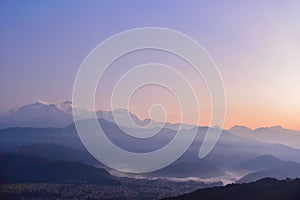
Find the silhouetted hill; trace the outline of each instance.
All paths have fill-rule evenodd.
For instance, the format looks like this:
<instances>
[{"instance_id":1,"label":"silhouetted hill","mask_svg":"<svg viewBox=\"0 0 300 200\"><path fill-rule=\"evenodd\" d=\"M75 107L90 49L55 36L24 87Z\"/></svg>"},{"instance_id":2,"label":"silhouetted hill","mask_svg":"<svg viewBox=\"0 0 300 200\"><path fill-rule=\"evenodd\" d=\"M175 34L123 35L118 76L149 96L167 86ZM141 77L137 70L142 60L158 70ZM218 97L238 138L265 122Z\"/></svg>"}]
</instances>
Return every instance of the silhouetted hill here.
<instances>
[{"instance_id":1,"label":"silhouetted hill","mask_svg":"<svg viewBox=\"0 0 300 200\"><path fill-rule=\"evenodd\" d=\"M274 179L270 178L266 178L260 180L256 182L244 184L232 184L222 187L217 187L197 190L197 191L187 194L182 195L177 197L172 197L164 199L166 200L220 200L218 199L227 200L280 200L284 199L293 200L298 200L300 196L300 179L288 180L281 180L281 181Z\"/></svg>"},{"instance_id":2,"label":"silhouetted hill","mask_svg":"<svg viewBox=\"0 0 300 200\"><path fill-rule=\"evenodd\" d=\"M265 177L270 177L278 179L295 178L300 177L300 164L295 162L289 161L283 161L273 156L269 155L263 155L240 164L238 167L240 169L254 171L254 172L247 175L238 180L237 183L247 183L255 181L261 179Z\"/></svg>"},{"instance_id":3,"label":"silhouetted hill","mask_svg":"<svg viewBox=\"0 0 300 200\"><path fill-rule=\"evenodd\" d=\"M268 170L260 171L248 174L237 181L237 183L247 183L255 181L261 179L265 177L269 177L278 179L282 180L288 178L299 178L300 176L300 168L296 166L292 165L288 165L288 166L281 168L276 168Z\"/></svg>"},{"instance_id":4,"label":"silhouetted hill","mask_svg":"<svg viewBox=\"0 0 300 200\"><path fill-rule=\"evenodd\" d=\"M276 167L280 167L280 166L285 164L286 162L287 161L283 161L278 158L271 155L263 155L246 161L237 165L237 168L245 170L251 170L255 171L262 170L266 170L271 169Z\"/></svg>"},{"instance_id":5,"label":"silhouetted hill","mask_svg":"<svg viewBox=\"0 0 300 200\"><path fill-rule=\"evenodd\" d=\"M198 156L199 150L203 142L206 133L209 127L198 127L195 139L191 145L187 150L177 161L173 163L166 169L153 173L148 173L147 176L158 177L187 177L214 178L222 175L228 170L233 172L237 172L236 165L261 155L268 154L272 155L284 160L290 160L300 162L300 150L281 145L263 143L248 139L235 136L223 130L220 138L215 146L208 156L203 159L199 160ZM15 149L25 145L26 146L38 143L51 143L82 151L86 150L79 137L74 126L71 125L65 128L11 128L0 130L0 152L10 152ZM128 135L115 124L104 120L98 120L102 128L108 138L119 147L132 152L141 153L154 151L163 147L168 144L176 136L176 131L164 128L160 130L157 134L150 138L138 138ZM130 131L134 131L140 134L148 133L151 129L127 129ZM44 148L46 158L54 159L55 155ZM42 157L40 152L31 152L32 155ZM182 130L181 133L188 134L193 130ZM95 145L99 145L101 141L91 140ZM73 157L71 160L83 162L83 160ZM85 123L85 120L81 120L81 123ZM253 172L259 170L254 170L249 172ZM73 156L67 156L70 158ZM153 129L155 131L158 129Z\"/></svg>"},{"instance_id":6,"label":"silhouetted hill","mask_svg":"<svg viewBox=\"0 0 300 200\"><path fill-rule=\"evenodd\" d=\"M76 161L91 165L94 165L101 166L101 163L94 158L94 157L89 154L87 150L79 150L66 147L65 146L52 143L33 143L35 144L26 145L15 148L11 153L16 155L20 155L38 157L47 159L51 160L72 161Z\"/></svg>"},{"instance_id":7,"label":"silhouetted hill","mask_svg":"<svg viewBox=\"0 0 300 200\"><path fill-rule=\"evenodd\" d=\"M65 161L51 161L44 159L33 157L12 155L4 154L0 154L0 183L20 183L29 182L33 183L37 182L70 183L88 183L104 185L115 185L119 183L113 176L109 174L106 170L94 167L77 162Z\"/></svg>"}]
</instances>

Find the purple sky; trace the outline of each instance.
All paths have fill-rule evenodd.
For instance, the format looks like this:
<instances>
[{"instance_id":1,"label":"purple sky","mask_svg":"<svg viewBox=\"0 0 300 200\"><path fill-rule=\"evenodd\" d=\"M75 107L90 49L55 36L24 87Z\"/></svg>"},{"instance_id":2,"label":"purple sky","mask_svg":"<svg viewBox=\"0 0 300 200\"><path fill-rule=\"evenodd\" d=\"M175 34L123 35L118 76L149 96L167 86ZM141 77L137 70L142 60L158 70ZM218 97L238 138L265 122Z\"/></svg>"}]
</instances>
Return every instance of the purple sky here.
<instances>
[{"instance_id":1,"label":"purple sky","mask_svg":"<svg viewBox=\"0 0 300 200\"><path fill-rule=\"evenodd\" d=\"M52 102L60 102L71 99L73 83L77 71L82 61L95 46L109 36L128 29L149 26L156 26L174 29L182 32L192 37L205 47L218 66L223 77L228 98L227 115L227 127L236 124L244 124L251 127L268 126L280 124L287 127L300 130L299 118L300 110L300 5L300 1L262 1L258 0L246 1L178 1L171 0L161 1L17 1L1 0L0 5L0 83L1 97L0 111L4 111L10 108L33 102L39 99ZM99 109L108 109L106 103L99 100ZM183 68L179 61L174 64ZM112 68L112 74L117 74L118 66L115 72ZM158 56L158 60L165 59ZM135 101L136 105L142 101ZM97 98L101 97L100 93ZM143 117L142 113L138 114Z\"/></svg>"}]
</instances>

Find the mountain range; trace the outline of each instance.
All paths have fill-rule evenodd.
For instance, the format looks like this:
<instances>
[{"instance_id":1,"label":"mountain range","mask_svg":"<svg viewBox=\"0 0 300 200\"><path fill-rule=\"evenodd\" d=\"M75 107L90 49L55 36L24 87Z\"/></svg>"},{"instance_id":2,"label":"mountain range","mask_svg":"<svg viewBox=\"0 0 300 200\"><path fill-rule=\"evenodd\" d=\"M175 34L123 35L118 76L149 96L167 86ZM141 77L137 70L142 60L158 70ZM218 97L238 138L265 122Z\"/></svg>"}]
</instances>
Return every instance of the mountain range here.
<instances>
[{"instance_id":1,"label":"mountain range","mask_svg":"<svg viewBox=\"0 0 300 200\"><path fill-rule=\"evenodd\" d=\"M90 119L94 113L84 108L81 108L75 105L70 101L65 101L59 104L56 104L38 100L37 102L25 105L18 108L13 108L6 112L0 112L0 129L12 127L30 127L43 128L48 127L63 128L73 123L73 114L82 119ZM278 143L300 149L300 131L286 129L280 126L258 128L254 130L244 126L235 126L226 131L232 134L241 137L253 139L262 142L277 144ZM100 110L95 112L97 117L104 120L115 123L117 118L118 125L129 128L135 128L144 127L149 129L158 127L162 128L162 127L174 130L190 129L196 127L195 125L183 124L177 123L173 124L169 123L157 122L152 119L148 118L141 120L134 114L127 110L122 108L111 111L106 111ZM133 121L136 125L132 124Z\"/></svg>"},{"instance_id":2,"label":"mountain range","mask_svg":"<svg viewBox=\"0 0 300 200\"><path fill-rule=\"evenodd\" d=\"M105 111L101 110L94 112L87 110L88 109L78 107L70 101L65 101L59 104L50 103L43 101L38 100L37 102L21 106L22 107L10 109L9 111L0 113L0 128L19 127L36 127L40 128L51 127L62 128L67 126L73 122L73 114L77 116L80 119L88 119L92 118L94 114L96 114L97 118L116 123L116 119L118 119L118 124L124 127L135 128L139 126L143 127L147 126L147 128L164 127L175 130L179 129L186 129L191 128L196 126L185 124L171 124L167 122L165 123L161 122L157 122L151 119L147 119L141 120L136 115L125 109L121 108L116 109L112 111Z\"/></svg>"},{"instance_id":3,"label":"mountain range","mask_svg":"<svg viewBox=\"0 0 300 200\"><path fill-rule=\"evenodd\" d=\"M198 152L208 127L200 127L194 141L188 150L177 160L169 166L163 169L153 172L140 175L146 177L153 178L157 177L162 178L180 178L185 179L191 177L197 178L200 180L210 180L228 182L234 182L247 175L264 170L274 170L273 163L268 161L268 157L261 157L269 164L268 168L260 168L254 169L241 167L241 163L247 162L264 155L270 155L276 157L284 161L285 160L293 161L293 165L297 165L296 162L300 162L300 150L294 149L284 145L263 143L235 136L225 131L223 131L217 144L209 155L203 159L198 159ZM85 148L78 136L74 124L64 128L11 128L0 130L0 152L5 153L10 153L16 155L34 156L52 160L77 161L90 165L101 167L106 167L94 158ZM146 140L130 137L121 131L116 124L104 120L100 120L104 131L112 141L122 148L134 152L145 152L152 151L163 146L169 142L177 132L166 128L161 130L159 134ZM112 173L116 173L113 169L105 168ZM254 165L258 165L258 161L253 161ZM123 174L127 176L132 176L132 174ZM181 130L188 133L189 130ZM281 178L287 178L289 174ZM257 178L252 179L250 180L256 180Z\"/></svg>"},{"instance_id":4,"label":"mountain range","mask_svg":"<svg viewBox=\"0 0 300 200\"><path fill-rule=\"evenodd\" d=\"M298 131L286 129L280 126L258 128L254 130L247 128L249 127L241 126L235 126L228 130L227 131L234 135L241 137L253 139L261 142L265 142L275 144L279 143L282 144L290 146L294 148L296 148L300 149L300 131Z\"/></svg>"},{"instance_id":5,"label":"mountain range","mask_svg":"<svg viewBox=\"0 0 300 200\"><path fill-rule=\"evenodd\" d=\"M252 130L246 127L236 126L229 130L222 130L220 138L214 148L206 158L198 159L198 153L208 129L215 129L211 127L199 127L186 125L178 131L188 134L192 131L197 131L196 137L186 152L175 162L163 169L140 175L151 178L177 178L181 179L194 178L201 180L221 180L225 183L232 182L245 182L254 181L267 176L282 179L290 177L299 177L300 150L292 144L286 144L277 138L278 142L249 137L256 134L260 135L264 133L270 137L274 134L279 135L285 134L287 138L291 135L296 137L291 139L296 143L299 132L285 129L281 127L274 127ZM33 156L50 160L73 161L107 169L111 173L119 173L106 167L98 161L88 152L78 136L72 117L72 113L84 116L79 123L89 120L90 112L74 105L69 100L58 105L39 101L7 112L0 117L0 124L10 124L15 127L0 129L0 152L23 156ZM150 119L141 120L135 115L124 109L120 109L113 111L97 111L98 120L107 137L119 147L132 152L140 153L154 151L168 144L176 134L180 124L173 124L167 123L163 128L161 122L156 122ZM143 135L151 131L156 131L159 133L147 139L131 137L124 132L124 127L128 131ZM132 128L128 120L128 115L141 127L152 121L152 126L145 128ZM114 121L113 114L117 115L122 122L121 126ZM135 176L132 174L122 174L126 176Z\"/></svg>"}]
</instances>

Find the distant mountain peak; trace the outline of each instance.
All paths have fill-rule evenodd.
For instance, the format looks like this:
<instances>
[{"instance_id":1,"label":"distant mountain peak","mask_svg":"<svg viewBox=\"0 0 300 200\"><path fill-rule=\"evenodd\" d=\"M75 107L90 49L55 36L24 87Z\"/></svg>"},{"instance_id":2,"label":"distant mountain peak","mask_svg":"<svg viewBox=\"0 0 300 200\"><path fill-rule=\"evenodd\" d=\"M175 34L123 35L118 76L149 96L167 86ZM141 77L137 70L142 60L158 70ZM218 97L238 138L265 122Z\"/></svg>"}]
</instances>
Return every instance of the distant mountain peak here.
<instances>
[{"instance_id":1,"label":"distant mountain peak","mask_svg":"<svg viewBox=\"0 0 300 200\"><path fill-rule=\"evenodd\" d=\"M279 125L275 125L277 126L265 127L261 127L254 130L255 131L264 130L268 129L273 130L277 130L281 131L282 130L286 130L286 129Z\"/></svg>"},{"instance_id":2,"label":"distant mountain peak","mask_svg":"<svg viewBox=\"0 0 300 200\"><path fill-rule=\"evenodd\" d=\"M236 130L241 131L251 131L253 130L245 126L241 125L236 125L232 127L231 126L230 130L235 130L238 131Z\"/></svg>"},{"instance_id":3,"label":"distant mountain peak","mask_svg":"<svg viewBox=\"0 0 300 200\"><path fill-rule=\"evenodd\" d=\"M39 108L46 109L50 109L54 111L58 111L58 110L55 104L44 101L39 100L35 102L35 103L24 105L19 108L16 108L13 110L18 111L31 111L35 109L41 109Z\"/></svg>"},{"instance_id":4,"label":"distant mountain peak","mask_svg":"<svg viewBox=\"0 0 300 200\"><path fill-rule=\"evenodd\" d=\"M276 130L284 130L286 129L279 125L270 127L271 129Z\"/></svg>"},{"instance_id":5,"label":"distant mountain peak","mask_svg":"<svg viewBox=\"0 0 300 200\"><path fill-rule=\"evenodd\" d=\"M46 101L38 100L37 100L35 104L41 104L46 105L50 105L53 104Z\"/></svg>"},{"instance_id":6,"label":"distant mountain peak","mask_svg":"<svg viewBox=\"0 0 300 200\"><path fill-rule=\"evenodd\" d=\"M71 101L64 101L63 103L59 104L56 105L58 109L69 114L73 114L72 113L73 108L77 107L75 106L74 105Z\"/></svg>"}]
</instances>

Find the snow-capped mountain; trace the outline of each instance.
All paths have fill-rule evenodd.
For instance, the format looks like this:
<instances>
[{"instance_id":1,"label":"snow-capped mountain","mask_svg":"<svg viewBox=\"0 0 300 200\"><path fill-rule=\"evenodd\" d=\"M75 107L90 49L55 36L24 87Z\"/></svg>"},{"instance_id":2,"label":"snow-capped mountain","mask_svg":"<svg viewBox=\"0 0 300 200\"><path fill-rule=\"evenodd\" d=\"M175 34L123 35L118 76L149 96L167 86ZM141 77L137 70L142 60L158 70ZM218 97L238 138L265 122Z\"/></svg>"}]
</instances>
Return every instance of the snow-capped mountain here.
<instances>
[{"instance_id":1,"label":"snow-capped mountain","mask_svg":"<svg viewBox=\"0 0 300 200\"><path fill-rule=\"evenodd\" d=\"M63 103L59 104L56 105L57 108L65 113L70 115L74 114L78 116L86 117L90 115L91 113L91 112L84 108L81 108L75 105L70 101L64 101Z\"/></svg>"},{"instance_id":2,"label":"snow-capped mountain","mask_svg":"<svg viewBox=\"0 0 300 200\"><path fill-rule=\"evenodd\" d=\"M57 108L62 111L68 114L72 114L73 110L77 107L70 101L66 101L62 103L57 105Z\"/></svg>"},{"instance_id":3,"label":"snow-capped mountain","mask_svg":"<svg viewBox=\"0 0 300 200\"><path fill-rule=\"evenodd\" d=\"M137 125L137 126L141 126L143 127L148 125L153 121L150 119L140 120L136 115L125 109L116 109L112 111L97 111L97 116L98 118L108 120L106 121L117 123L122 126L127 127L135 127L135 125L133 125L133 123Z\"/></svg>"},{"instance_id":4,"label":"snow-capped mountain","mask_svg":"<svg viewBox=\"0 0 300 200\"><path fill-rule=\"evenodd\" d=\"M72 114L76 115L81 119L89 119L93 117L94 113L84 108L81 108L75 105L70 101L65 101L59 104L50 103L45 101L40 101L12 109L7 112L0 114L0 128L17 127L65 127L73 122L73 118ZM174 124L159 122L157 122L151 119L147 119L141 120L136 115L125 109L117 109L112 111L97 111L96 114L97 118L105 120L111 122L116 123L120 126L130 128L134 128L143 127L147 128L164 127L169 129L176 130L180 128L180 124ZM182 124L180 129L187 129L192 128L195 126Z\"/></svg>"},{"instance_id":5,"label":"snow-capped mountain","mask_svg":"<svg viewBox=\"0 0 300 200\"><path fill-rule=\"evenodd\" d=\"M19 108L14 108L5 113L1 113L0 118L0 128L15 127L63 127L72 122L72 116L59 109L56 104L54 104L42 101L37 101L37 102L30 104L22 106Z\"/></svg>"},{"instance_id":6,"label":"snow-capped mountain","mask_svg":"<svg viewBox=\"0 0 300 200\"><path fill-rule=\"evenodd\" d=\"M78 107L70 101L65 101L59 104L55 104L39 100L37 102L12 109L7 112L0 114L0 128L15 127L65 127L73 122L73 118L72 113L78 116L82 119L88 119L93 116L93 112L87 110L87 109ZM113 111L97 111L96 114L99 119L103 119L107 121L116 123L117 121L119 125L126 127L131 127L132 123L131 120L135 123L140 126L144 126L150 123L152 120L148 119L144 120L140 120L137 116L125 109L117 109ZM116 117L119 120L115 120Z\"/></svg>"},{"instance_id":7,"label":"snow-capped mountain","mask_svg":"<svg viewBox=\"0 0 300 200\"><path fill-rule=\"evenodd\" d=\"M0 113L0 129L11 127L35 127L39 128L44 127L66 127L72 123L73 123L73 118L72 113L78 116L82 119L88 119L92 117L94 113L83 108L79 108L70 101L66 101L60 104L56 104L43 101L37 101L37 102L19 107L20 108L14 108L4 113ZM295 148L300 149L300 131L296 131L285 129L279 126L273 127L261 128L253 130L243 126L236 126L228 130L231 134L241 137L250 138L261 142L274 143L272 144L278 143L290 146ZM173 124L169 123L157 122L151 119L140 120L136 115L125 109L117 109L113 111L97 111L96 114L97 118L118 124L120 126L127 128L135 128L139 127L152 128L162 127L173 130L194 128L196 125L179 124L181 123Z\"/></svg>"}]
</instances>

